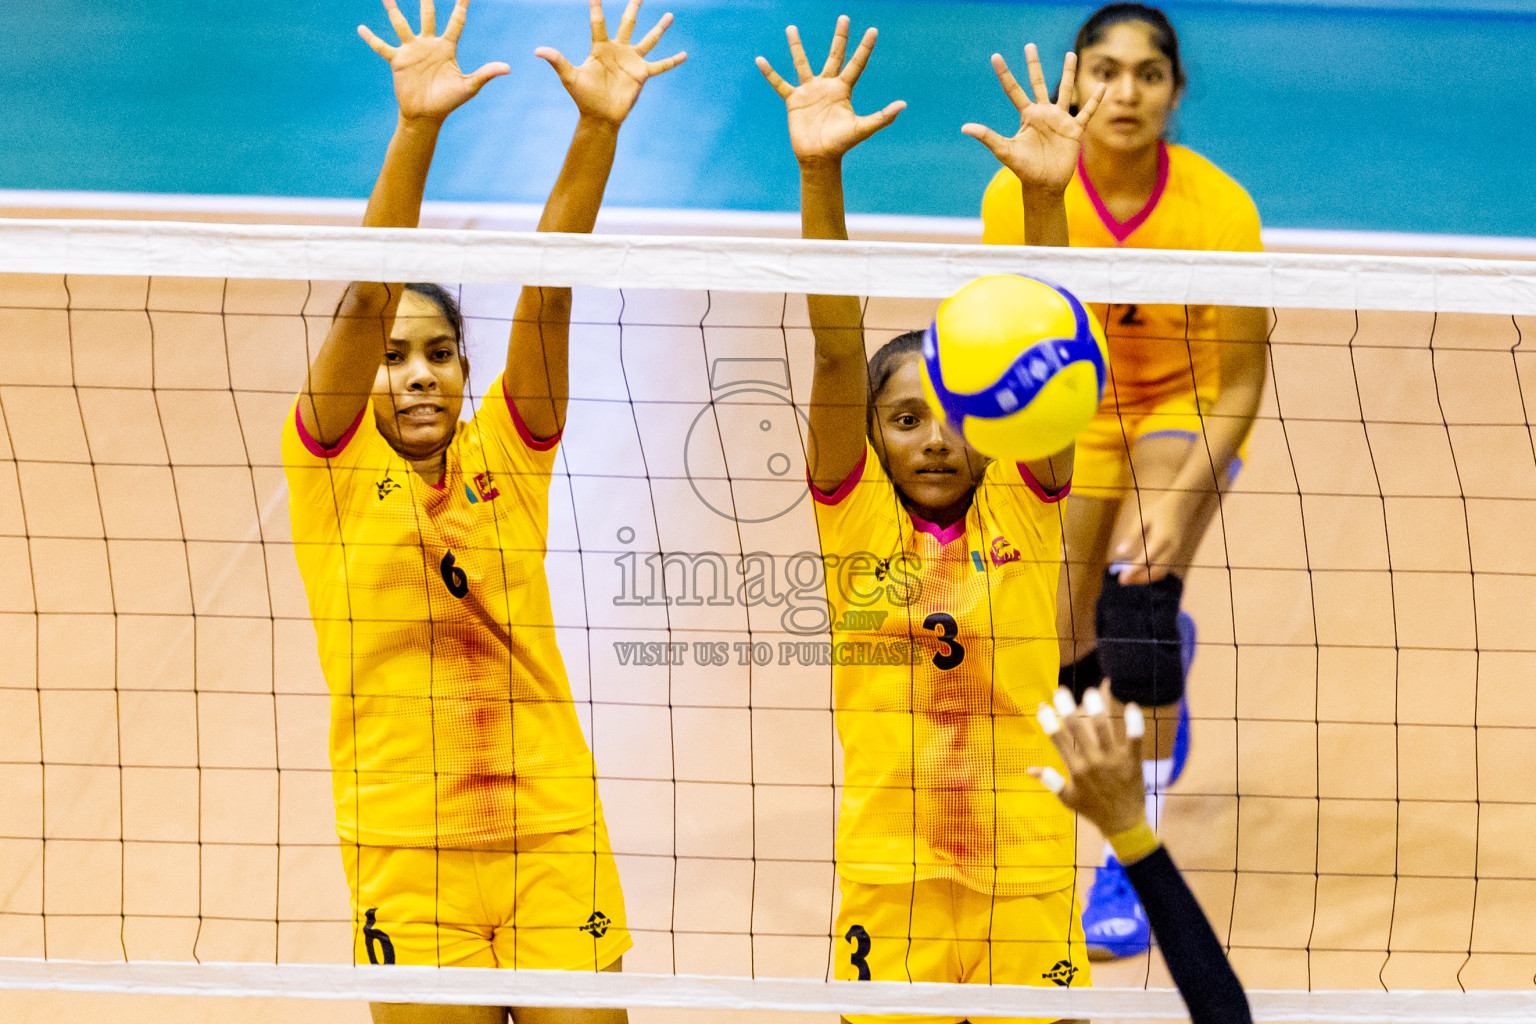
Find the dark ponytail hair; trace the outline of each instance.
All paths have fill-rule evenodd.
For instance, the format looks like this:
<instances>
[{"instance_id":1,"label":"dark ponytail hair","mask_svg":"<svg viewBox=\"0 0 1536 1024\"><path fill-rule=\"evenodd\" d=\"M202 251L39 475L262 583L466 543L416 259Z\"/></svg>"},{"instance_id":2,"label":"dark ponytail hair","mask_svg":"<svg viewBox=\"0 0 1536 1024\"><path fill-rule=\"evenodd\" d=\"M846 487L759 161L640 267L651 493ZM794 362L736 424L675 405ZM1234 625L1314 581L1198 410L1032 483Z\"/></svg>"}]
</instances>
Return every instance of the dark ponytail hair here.
<instances>
[{"instance_id":1,"label":"dark ponytail hair","mask_svg":"<svg viewBox=\"0 0 1536 1024\"><path fill-rule=\"evenodd\" d=\"M467 356L464 349L464 319L460 305L453 295L440 285L433 283L410 283L405 286L407 291L414 292L424 297L436 305L444 318L452 327L456 343L461 357Z\"/></svg>"},{"instance_id":2,"label":"dark ponytail hair","mask_svg":"<svg viewBox=\"0 0 1536 1024\"><path fill-rule=\"evenodd\" d=\"M916 330L899 335L885 343L869 360L868 367L869 400L867 408L867 430L872 436L876 417L875 405L890 379L900 368L905 357L911 355L920 355L925 334L925 330Z\"/></svg>"},{"instance_id":3,"label":"dark ponytail hair","mask_svg":"<svg viewBox=\"0 0 1536 1024\"><path fill-rule=\"evenodd\" d=\"M1171 62L1176 90L1182 90L1187 82L1181 58L1177 34L1168 18L1160 9L1138 2L1114 2L1101 7L1085 21L1077 33L1074 49L1080 60L1084 50L1099 43L1111 28L1124 23L1138 23L1146 25L1151 31L1151 40L1154 47Z\"/></svg>"}]
</instances>

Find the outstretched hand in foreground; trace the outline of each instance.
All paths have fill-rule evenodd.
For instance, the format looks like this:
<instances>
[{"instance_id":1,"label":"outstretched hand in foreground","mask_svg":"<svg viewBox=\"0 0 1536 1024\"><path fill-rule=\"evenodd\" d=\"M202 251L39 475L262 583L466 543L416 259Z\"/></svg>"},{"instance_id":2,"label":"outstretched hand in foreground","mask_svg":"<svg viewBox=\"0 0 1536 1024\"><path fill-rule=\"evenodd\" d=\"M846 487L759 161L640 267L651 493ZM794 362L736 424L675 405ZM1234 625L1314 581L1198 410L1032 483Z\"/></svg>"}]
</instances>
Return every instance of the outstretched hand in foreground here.
<instances>
[{"instance_id":1,"label":"outstretched hand in foreground","mask_svg":"<svg viewBox=\"0 0 1536 1024\"><path fill-rule=\"evenodd\" d=\"M1069 776L1065 779L1052 767L1029 770L1071 810L1089 819L1107 837L1120 835L1146 822L1142 760L1143 754L1144 714L1136 704L1126 704L1123 725L1108 713L1105 701L1098 687L1087 691L1079 708L1069 690L1058 688L1053 705L1040 704L1037 718L1064 760Z\"/></svg>"},{"instance_id":2,"label":"outstretched hand in foreground","mask_svg":"<svg viewBox=\"0 0 1536 1024\"><path fill-rule=\"evenodd\" d=\"M851 102L851 92L864 70L877 41L877 29L869 27L852 56L844 64L850 33L850 20L845 15L838 20L831 48L821 73L814 73L795 25L785 29L799 84L793 86L775 71L769 61L761 56L756 58L757 67L786 104L792 149L801 164L838 161L847 152L892 123L905 107L905 101L894 101L875 114L857 116Z\"/></svg>"},{"instance_id":3,"label":"outstretched hand in foreground","mask_svg":"<svg viewBox=\"0 0 1536 1024\"><path fill-rule=\"evenodd\" d=\"M475 96L488 81L511 72L509 66L501 62L487 63L471 74L464 74L456 60L457 45L465 25L470 0L458 0L442 36L436 35L436 14L433 0L420 0L420 32L414 31L394 0L382 1L399 41L398 47L388 44L365 25L358 25L358 34L376 53L390 64L401 117L408 121L442 122L453 111Z\"/></svg>"}]
</instances>

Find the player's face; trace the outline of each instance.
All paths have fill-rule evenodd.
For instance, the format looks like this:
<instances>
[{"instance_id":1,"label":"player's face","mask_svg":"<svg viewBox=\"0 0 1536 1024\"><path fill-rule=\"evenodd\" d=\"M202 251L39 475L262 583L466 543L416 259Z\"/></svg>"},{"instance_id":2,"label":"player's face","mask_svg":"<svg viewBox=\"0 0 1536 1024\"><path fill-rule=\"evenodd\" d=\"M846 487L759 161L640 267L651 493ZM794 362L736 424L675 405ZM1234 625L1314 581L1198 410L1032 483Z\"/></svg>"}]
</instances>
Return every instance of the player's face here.
<instances>
[{"instance_id":1,"label":"player's face","mask_svg":"<svg viewBox=\"0 0 1536 1024\"><path fill-rule=\"evenodd\" d=\"M1143 22L1126 22L1111 27L1100 41L1080 54L1078 96L1089 95L1102 82L1107 92L1086 131L1094 143L1116 150L1135 151L1155 144L1165 133L1168 119L1180 100L1172 62L1153 45L1152 29Z\"/></svg>"},{"instance_id":2,"label":"player's face","mask_svg":"<svg viewBox=\"0 0 1536 1024\"><path fill-rule=\"evenodd\" d=\"M467 373L452 326L435 303L416 292L407 291L400 302L392 334L372 392L379 431L392 446L408 459L421 460L436 455L450 444L461 410Z\"/></svg>"},{"instance_id":3,"label":"player's face","mask_svg":"<svg viewBox=\"0 0 1536 1024\"><path fill-rule=\"evenodd\" d=\"M932 519L946 518L967 503L979 479L986 460L931 411L923 396L918 356L908 355L876 398L872 442L892 481L914 510Z\"/></svg>"}]
</instances>

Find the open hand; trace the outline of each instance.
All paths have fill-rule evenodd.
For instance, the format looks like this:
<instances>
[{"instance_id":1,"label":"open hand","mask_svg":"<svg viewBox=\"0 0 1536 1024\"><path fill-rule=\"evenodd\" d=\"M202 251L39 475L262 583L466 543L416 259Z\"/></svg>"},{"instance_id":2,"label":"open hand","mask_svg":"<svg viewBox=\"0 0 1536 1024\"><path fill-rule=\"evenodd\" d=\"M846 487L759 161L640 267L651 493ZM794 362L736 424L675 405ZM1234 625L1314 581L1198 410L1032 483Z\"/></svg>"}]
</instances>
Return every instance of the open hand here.
<instances>
[{"instance_id":1,"label":"open hand","mask_svg":"<svg viewBox=\"0 0 1536 1024\"><path fill-rule=\"evenodd\" d=\"M1142 507L1139 535L1128 538L1114 547L1110 554L1110 571L1114 572L1122 586L1152 583L1166 577L1176 565L1191 523L1192 514L1189 510L1188 493L1172 493Z\"/></svg>"},{"instance_id":2,"label":"open hand","mask_svg":"<svg viewBox=\"0 0 1536 1024\"><path fill-rule=\"evenodd\" d=\"M877 29L869 27L850 60L844 65L850 29L850 18L840 16L829 54L820 75L813 72L795 25L785 29L800 85L792 87L763 56L756 57L757 67L787 105L791 144L797 158L801 163L835 160L893 122L906 105L904 101L895 101L873 115L858 116L851 105L851 93L868 61L877 39Z\"/></svg>"},{"instance_id":3,"label":"open hand","mask_svg":"<svg viewBox=\"0 0 1536 1024\"><path fill-rule=\"evenodd\" d=\"M466 21L469 0L458 0L443 35L436 35L436 16L433 0L420 0L420 32L414 32L394 0L382 0L390 21L400 41L398 46L390 46L363 24L358 26L358 33L367 44L390 64L401 117L407 120L423 120L441 123L452 111L474 97L490 79L510 73L508 65L500 62L488 63L469 75L463 73L456 61L456 49Z\"/></svg>"},{"instance_id":4,"label":"open hand","mask_svg":"<svg viewBox=\"0 0 1536 1024\"><path fill-rule=\"evenodd\" d=\"M1086 691L1081 709L1076 704L1069 689L1058 689L1053 705L1040 704L1037 719L1060 753L1070 776L1064 780L1054 768L1031 768L1030 773L1056 794L1065 806L1087 818L1107 837L1127 832L1145 821L1145 795L1142 762L1145 721L1143 712L1136 704L1125 705L1123 730L1109 715L1100 687Z\"/></svg>"},{"instance_id":5,"label":"open hand","mask_svg":"<svg viewBox=\"0 0 1536 1024\"><path fill-rule=\"evenodd\" d=\"M1003 89L1020 114L1020 129L1011 139L975 122L964 125L961 132L985 144L998 160L1019 178L1026 191L1053 196L1063 192L1076 169L1085 128L1104 95L1106 87L1101 82L1074 117L1070 112L1075 96L1077 54L1069 51L1064 61L1063 76L1056 103L1051 103L1037 48L1031 42L1025 49L1033 101L1015 78L1001 54L994 54L990 60Z\"/></svg>"},{"instance_id":6,"label":"open hand","mask_svg":"<svg viewBox=\"0 0 1536 1024\"><path fill-rule=\"evenodd\" d=\"M642 0L628 0L614 39L609 38L601 0L590 0L592 52L580 66L574 66L558 51L549 47L539 47L534 54L550 63L575 102L581 115L617 126L629 115L646 81L683 63L687 55L681 52L663 60L650 62L645 59L674 21L671 13L664 14L655 27L636 44L631 43Z\"/></svg>"}]
</instances>

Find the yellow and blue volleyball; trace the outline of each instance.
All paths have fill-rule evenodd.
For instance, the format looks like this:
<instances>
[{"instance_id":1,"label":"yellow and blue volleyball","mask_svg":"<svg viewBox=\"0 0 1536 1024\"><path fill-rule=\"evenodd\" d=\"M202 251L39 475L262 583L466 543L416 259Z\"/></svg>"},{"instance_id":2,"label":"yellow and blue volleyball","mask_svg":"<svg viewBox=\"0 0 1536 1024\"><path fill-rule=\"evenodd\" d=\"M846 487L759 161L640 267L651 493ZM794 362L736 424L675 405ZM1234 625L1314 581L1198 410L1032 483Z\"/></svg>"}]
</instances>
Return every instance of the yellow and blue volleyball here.
<instances>
[{"instance_id":1,"label":"yellow and blue volleyball","mask_svg":"<svg viewBox=\"0 0 1536 1024\"><path fill-rule=\"evenodd\" d=\"M1022 462L1048 457L1066 448L1092 419L1102 399L1108 376L1108 357L1103 329L1089 310L1063 287L1022 275L995 275L974 280L941 304L923 343L923 388L930 407L980 452L995 459Z\"/></svg>"}]
</instances>

